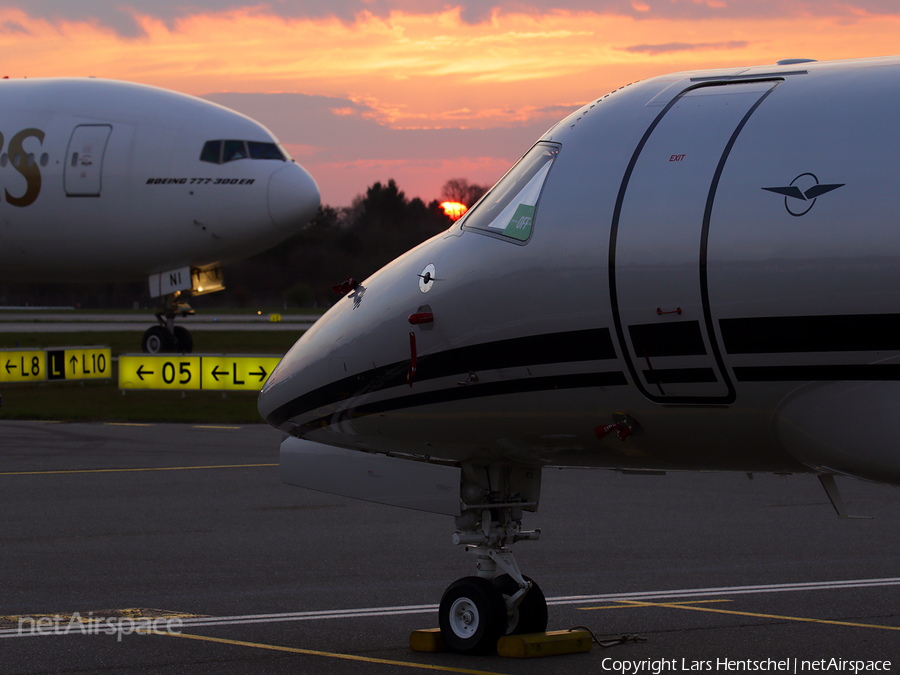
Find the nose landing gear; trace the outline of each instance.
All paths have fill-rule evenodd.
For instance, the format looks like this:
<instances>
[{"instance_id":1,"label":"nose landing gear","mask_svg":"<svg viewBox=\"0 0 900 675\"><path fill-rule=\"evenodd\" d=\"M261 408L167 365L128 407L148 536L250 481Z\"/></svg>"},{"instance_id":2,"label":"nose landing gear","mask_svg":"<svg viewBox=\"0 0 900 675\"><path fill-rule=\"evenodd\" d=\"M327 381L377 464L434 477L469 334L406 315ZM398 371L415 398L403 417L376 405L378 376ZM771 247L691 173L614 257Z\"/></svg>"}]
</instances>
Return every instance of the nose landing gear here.
<instances>
[{"instance_id":1,"label":"nose landing gear","mask_svg":"<svg viewBox=\"0 0 900 675\"><path fill-rule=\"evenodd\" d=\"M147 353L192 353L193 345L192 336L186 328L174 325L176 316L186 317L193 314L194 310L185 302L179 300L180 291L167 297L166 307L157 310L155 315L160 325L149 327L143 335L142 344L142 352Z\"/></svg>"},{"instance_id":2,"label":"nose landing gear","mask_svg":"<svg viewBox=\"0 0 900 675\"><path fill-rule=\"evenodd\" d=\"M528 502L517 493L513 495L506 491L499 493L509 495L509 501L502 503L495 501L498 494L483 490L475 482L463 485L464 514L455 520L459 529L453 536L454 544L465 545L466 551L476 556L476 575L459 579L448 587L439 606L439 624L444 641L455 651L469 653L483 653L496 648L497 640L503 635L545 632L548 620L547 605L542 591L534 581L521 574L510 547L514 542L539 539L540 530L525 531L521 529L522 510L536 508L539 488L539 472L527 472L530 490L534 495L534 501ZM507 468L500 476L507 487L516 470ZM466 501L476 501L470 506Z\"/></svg>"}]
</instances>

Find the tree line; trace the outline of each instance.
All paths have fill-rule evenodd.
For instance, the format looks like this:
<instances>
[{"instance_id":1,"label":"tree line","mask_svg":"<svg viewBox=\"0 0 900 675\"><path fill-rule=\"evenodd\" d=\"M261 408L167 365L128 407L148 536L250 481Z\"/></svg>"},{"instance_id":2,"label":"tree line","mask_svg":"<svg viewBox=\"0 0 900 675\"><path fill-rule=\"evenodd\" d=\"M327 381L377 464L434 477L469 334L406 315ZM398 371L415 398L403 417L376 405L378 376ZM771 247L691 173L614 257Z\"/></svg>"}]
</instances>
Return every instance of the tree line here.
<instances>
[{"instance_id":1,"label":"tree line","mask_svg":"<svg viewBox=\"0 0 900 675\"><path fill-rule=\"evenodd\" d=\"M225 267L225 291L191 299L194 308L260 307L328 307L340 298L331 289L349 276L361 281L404 252L450 227L452 221L441 208L441 199L426 203L418 197L409 199L392 178L386 183L376 182L355 198L349 207L321 206L312 221L287 240L268 251ZM95 284L0 283L0 306L75 306L85 308L128 308L153 306L146 282ZM441 196L443 201L457 201L470 206L487 191L487 187L468 183L466 179L451 179L444 185Z\"/></svg>"}]
</instances>

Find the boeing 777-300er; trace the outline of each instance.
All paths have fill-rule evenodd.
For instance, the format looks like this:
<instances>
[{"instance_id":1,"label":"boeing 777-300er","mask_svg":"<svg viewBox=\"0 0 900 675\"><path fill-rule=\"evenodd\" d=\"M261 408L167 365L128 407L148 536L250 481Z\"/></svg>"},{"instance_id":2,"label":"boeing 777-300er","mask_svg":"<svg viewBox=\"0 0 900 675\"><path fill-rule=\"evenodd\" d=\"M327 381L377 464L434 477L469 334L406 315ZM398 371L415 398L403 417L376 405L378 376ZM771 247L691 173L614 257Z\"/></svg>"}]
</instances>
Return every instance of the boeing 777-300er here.
<instances>
[{"instance_id":1,"label":"boeing 777-300er","mask_svg":"<svg viewBox=\"0 0 900 675\"><path fill-rule=\"evenodd\" d=\"M143 338L144 351L192 351L190 332L174 323L175 317L191 311L184 299L224 288L221 266L270 248L294 233L314 215L319 203L319 190L310 175L293 160L269 130L246 116L201 99L153 87L92 78L0 80L0 278L10 281L149 281L151 297L157 299L159 324L148 329Z\"/></svg>"},{"instance_id":2,"label":"boeing 777-300er","mask_svg":"<svg viewBox=\"0 0 900 675\"><path fill-rule=\"evenodd\" d=\"M705 470L816 473L840 510L834 474L898 485L900 479L900 208L896 187L900 164L900 57L827 63L788 59L775 65L675 74L632 84L592 101L550 129L462 220L365 279L303 335L269 378L259 397L260 413L289 436L280 446L283 481L336 494L455 516L454 540L477 558L477 573L449 585L439 606L439 624L447 644L460 651L489 650L503 633L545 630L548 608L539 587L518 570L510 545L539 537L522 526L523 514L537 509L544 466L574 466L643 471Z\"/></svg>"}]
</instances>

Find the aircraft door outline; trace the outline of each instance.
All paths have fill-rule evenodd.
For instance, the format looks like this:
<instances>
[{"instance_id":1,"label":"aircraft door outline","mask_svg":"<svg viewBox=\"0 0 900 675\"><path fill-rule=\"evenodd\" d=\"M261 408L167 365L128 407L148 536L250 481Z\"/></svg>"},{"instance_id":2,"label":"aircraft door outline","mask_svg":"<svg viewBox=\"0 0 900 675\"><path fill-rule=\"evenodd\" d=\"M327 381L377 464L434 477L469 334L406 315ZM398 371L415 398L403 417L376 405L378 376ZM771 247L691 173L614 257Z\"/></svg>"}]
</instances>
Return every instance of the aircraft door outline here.
<instances>
[{"instance_id":1,"label":"aircraft door outline","mask_svg":"<svg viewBox=\"0 0 900 675\"><path fill-rule=\"evenodd\" d=\"M619 189L610 234L609 259L610 296L618 342L633 381L644 396L660 404L731 404L736 398L735 388L722 357L710 308L706 265L708 234L717 186L732 148L750 117L782 81L769 79L734 83L707 82L688 87L669 102L648 128L634 152Z\"/></svg>"},{"instance_id":2,"label":"aircraft door outline","mask_svg":"<svg viewBox=\"0 0 900 675\"><path fill-rule=\"evenodd\" d=\"M105 124L76 125L69 142L65 164L64 183L67 196L90 197L99 197L101 193L103 160L108 140L113 126Z\"/></svg>"}]
</instances>

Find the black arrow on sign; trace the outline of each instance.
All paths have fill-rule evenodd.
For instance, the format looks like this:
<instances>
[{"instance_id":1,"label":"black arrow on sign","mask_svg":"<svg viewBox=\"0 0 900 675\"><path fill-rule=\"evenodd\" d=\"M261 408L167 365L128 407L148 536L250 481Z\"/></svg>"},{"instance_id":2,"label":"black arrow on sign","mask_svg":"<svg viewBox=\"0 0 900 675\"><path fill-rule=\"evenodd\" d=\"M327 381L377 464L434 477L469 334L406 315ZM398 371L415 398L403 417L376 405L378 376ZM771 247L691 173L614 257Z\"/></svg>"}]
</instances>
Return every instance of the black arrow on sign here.
<instances>
[{"instance_id":1,"label":"black arrow on sign","mask_svg":"<svg viewBox=\"0 0 900 675\"><path fill-rule=\"evenodd\" d=\"M216 381L220 380L219 379L218 375L227 375L230 373L227 371L220 371L218 370L218 366L216 365L211 373Z\"/></svg>"},{"instance_id":2,"label":"black arrow on sign","mask_svg":"<svg viewBox=\"0 0 900 675\"><path fill-rule=\"evenodd\" d=\"M73 355L70 360L70 362L72 366L73 374L76 372L76 365L78 360L76 356Z\"/></svg>"},{"instance_id":3,"label":"black arrow on sign","mask_svg":"<svg viewBox=\"0 0 900 675\"><path fill-rule=\"evenodd\" d=\"M258 372L253 371L249 372L249 375L255 375L259 377L260 381L261 381L265 378L267 374L263 367L260 364L259 368L259 372Z\"/></svg>"},{"instance_id":4,"label":"black arrow on sign","mask_svg":"<svg viewBox=\"0 0 900 675\"><path fill-rule=\"evenodd\" d=\"M154 371L144 371L143 368L143 364L141 364L137 370L136 373L139 377L142 382L144 378L143 375L147 375L154 374Z\"/></svg>"},{"instance_id":5,"label":"black arrow on sign","mask_svg":"<svg viewBox=\"0 0 900 675\"><path fill-rule=\"evenodd\" d=\"M9 364L11 363L8 359L5 367L6 367L7 374L8 373L9 373L11 368L14 369L18 366L12 365Z\"/></svg>"}]
</instances>

